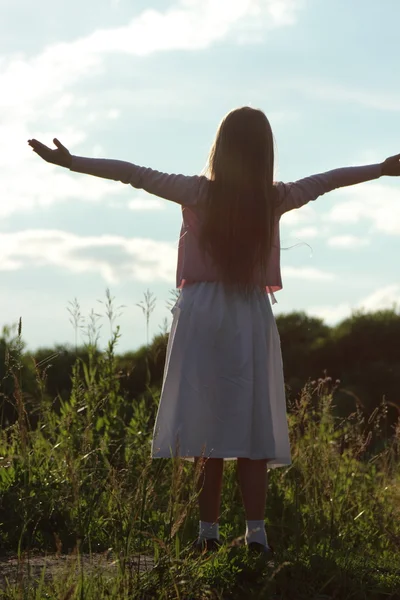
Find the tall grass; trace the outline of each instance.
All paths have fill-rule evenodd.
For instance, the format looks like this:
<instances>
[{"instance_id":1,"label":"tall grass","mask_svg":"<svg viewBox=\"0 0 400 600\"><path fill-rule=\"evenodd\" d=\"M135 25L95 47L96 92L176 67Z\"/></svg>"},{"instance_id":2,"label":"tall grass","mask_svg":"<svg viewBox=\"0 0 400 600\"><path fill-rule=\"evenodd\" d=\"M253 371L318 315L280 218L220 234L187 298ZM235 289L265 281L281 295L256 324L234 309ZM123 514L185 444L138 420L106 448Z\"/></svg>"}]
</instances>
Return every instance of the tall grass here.
<instances>
[{"instance_id":1,"label":"tall grass","mask_svg":"<svg viewBox=\"0 0 400 600\"><path fill-rule=\"evenodd\" d=\"M238 544L244 532L244 519L233 461L226 464L220 530L226 545L213 557L193 557L188 550L198 531L197 496L193 465L179 459L150 459L153 416L158 404L160 391L149 387L139 398L128 399L122 394L115 359L120 332L116 321L122 307L115 308L108 290L104 305L110 328L109 342L103 351L98 348L98 313L91 312L85 326L77 300L69 308L78 341L78 330L86 332L87 362L77 358L73 371L71 396L66 400L61 400L58 412L42 392L38 427L30 429L21 382L21 323L7 353L8 371L14 379L14 399L19 419L0 435L0 550L17 554L21 566L32 558L35 550L75 557L78 569L34 582L33 576L3 585L4 598L192 598L244 598L248 597L305 598L400 598L400 483L399 456L400 422L383 450L374 456L369 453L370 444L385 418L385 401L367 423L359 410L344 421L337 420L331 407L335 386L328 376L306 384L299 398L288 398L289 422L293 463L290 467L270 470L266 516L268 539L275 548L277 568L273 573L247 559L245 549ZM113 574L105 568L94 576L84 562L85 555L96 556L101 553L116 564ZM148 327L155 300L148 292L141 306ZM36 369L37 386L43 393L47 364L37 364ZM155 566L146 572L142 568L149 556ZM133 415L128 419L128 403L133 403Z\"/></svg>"}]
</instances>

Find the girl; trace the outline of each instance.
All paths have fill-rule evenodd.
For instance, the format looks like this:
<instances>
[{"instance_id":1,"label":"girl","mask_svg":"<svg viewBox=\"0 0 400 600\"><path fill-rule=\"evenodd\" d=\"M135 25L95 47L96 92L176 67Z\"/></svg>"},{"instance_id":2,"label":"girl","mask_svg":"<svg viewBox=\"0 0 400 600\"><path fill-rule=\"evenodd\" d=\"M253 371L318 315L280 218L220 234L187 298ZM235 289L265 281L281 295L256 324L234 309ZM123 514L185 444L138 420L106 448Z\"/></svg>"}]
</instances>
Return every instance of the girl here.
<instances>
[{"instance_id":1,"label":"girl","mask_svg":"<svg viewBox=\"0 0 400 600\"><path fill-rule=\"evenodd\" d=\"M123 161L85 158L73 155L55 138L56 149L51 149L34 139L27 141L33 150L46 161L78 172L123 182L181 205L183 220L178 250L177 286L181 291L173 310L173 321L169 337L161 398L155 424L151 451L153 458L179 456L199 464L199 537L195 545L200 549L215 549L219 547L219 514L224 460L237 459L238 478L246 515L245 543L249 549L270 557L272 550L268 544L264 521L267 486L267 469L291 465L280 339L268 296L275 302L274 292L281 289L279 223L282 215L334 189L376 179L383 175L400 176L400 155L389 158L380 164L337 169L287 184L273 181L274 163L273 135L269 121L262 111L243 106L227 114L220 124L209 157L207 172L200 176L166 174Z\"/></svg>"}]
</instances>

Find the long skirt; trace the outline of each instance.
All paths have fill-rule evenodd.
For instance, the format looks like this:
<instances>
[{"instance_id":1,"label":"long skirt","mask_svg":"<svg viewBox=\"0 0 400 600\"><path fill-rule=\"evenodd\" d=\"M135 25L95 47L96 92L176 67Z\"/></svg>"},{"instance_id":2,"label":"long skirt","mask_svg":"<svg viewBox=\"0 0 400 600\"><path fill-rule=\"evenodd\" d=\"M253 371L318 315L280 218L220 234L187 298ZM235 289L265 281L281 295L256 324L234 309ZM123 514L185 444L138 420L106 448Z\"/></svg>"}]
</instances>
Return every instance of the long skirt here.
<instances>
[{"instance_id":1,"label":"long skirt","mask_svg":"<svg viewBox=\"0 0 400 600\"><path fill-rule=\"evenodd\" d=\"M291 458L280 339L267 291L256 289L247 297L228 289L220 282L201 282L184 286L172 310L173 320L168 343L162 390L154 428L151 453L153 458L172 457L179 456L192 461L199 456L230 460L240 457L252 459L267 459L269 468L291 465Z\"/></svg>"}]
</instances>

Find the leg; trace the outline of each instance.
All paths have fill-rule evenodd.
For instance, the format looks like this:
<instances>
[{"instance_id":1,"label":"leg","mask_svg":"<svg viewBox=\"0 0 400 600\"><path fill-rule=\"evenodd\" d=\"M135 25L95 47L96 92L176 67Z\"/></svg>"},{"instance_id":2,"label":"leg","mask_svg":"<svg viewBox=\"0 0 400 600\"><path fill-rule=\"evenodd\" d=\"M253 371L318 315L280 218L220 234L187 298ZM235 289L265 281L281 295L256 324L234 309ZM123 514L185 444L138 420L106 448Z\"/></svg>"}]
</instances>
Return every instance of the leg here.
<instances>
[{"instance_id":1,"label":"leg","mask_svg":"<svg viewBox=\"0 0 400 600\"><path fill-rule=\"evenodd\" d=\"M197 489L199 492L199 500L200 520L211 523L218 523L219 518L223 473L223 458L207 458L199 457L195 459L195 469L200 461L200 470L197 482Z\"/></svg>"},{"instance_id":2,"label":"leg","mask_svg":"<svg viewBox=\"0 0 400 600\"><path fill-rule=\"evenodd\" d=\"M267 459L257 460L253 460L245 458L237 458L237 464L238 478L244 506L246 519L254 521L259 520L264 520L265 514L265 509L267 490Z\"/></svg>"},{"instance_id":3,"label":"leg","mask_svg":"<svg viewBox=\"0 0 400 600\"><path fill-rule=\"evenodd\" d=\"M254 549L254 546L264 552L265 547L270 550L267 538L264 521L267 490L267 460L252 460L239 457L237 463L239 483L241 490L246 516L246 532L245 536L246 544Z\"/></svg>"}]
</instances>

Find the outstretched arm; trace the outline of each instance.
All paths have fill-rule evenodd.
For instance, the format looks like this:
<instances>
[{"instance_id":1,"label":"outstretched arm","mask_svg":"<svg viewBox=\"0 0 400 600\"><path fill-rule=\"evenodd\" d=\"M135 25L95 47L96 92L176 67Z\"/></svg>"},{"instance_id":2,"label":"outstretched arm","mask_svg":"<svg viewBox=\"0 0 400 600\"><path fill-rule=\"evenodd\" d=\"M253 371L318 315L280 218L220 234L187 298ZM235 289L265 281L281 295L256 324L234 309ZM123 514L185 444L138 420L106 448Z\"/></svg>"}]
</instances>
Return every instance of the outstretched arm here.
<instances>
[{"instance_id":1,"label":"outstretched arm","mask_svg":"<svg viewBox=\"0 0 400 600\"><path fill-rule=\"evenodd\" d=\"M149 168L143 167L124 161L108 159L96 159L74 156L55 138L53 141L56 146L55 150L49 148L37 140L32 139L28 141L33 150L47 162L68 168L72 171L118 181L146 191L150 193L182 205L195 204L207 181L205 177L163 173Z\"/></svg>"},{"instance_id":2,"label":"outstretched arm","mask_svg":"<svg viewBox=\"0 0 400 600\"><path fill-rule=\"evenodd\" d=\"M290 210L300 207L324 194L329 192L335 189L352 185L379 178L383 175L394 176L400 176L400 154L387 158L383 163L365 166L341 168L318 174L302 179L292 183L277 183L276 185L278 192L278 204L277 209L279 214L281 215Z\"/></svg>"}]
</instances>

